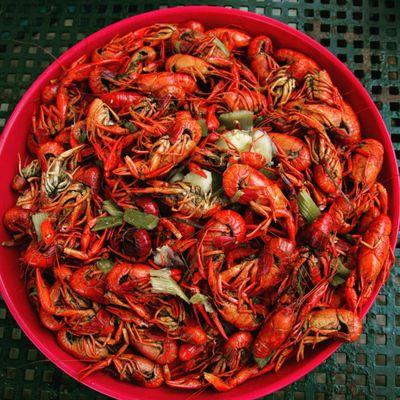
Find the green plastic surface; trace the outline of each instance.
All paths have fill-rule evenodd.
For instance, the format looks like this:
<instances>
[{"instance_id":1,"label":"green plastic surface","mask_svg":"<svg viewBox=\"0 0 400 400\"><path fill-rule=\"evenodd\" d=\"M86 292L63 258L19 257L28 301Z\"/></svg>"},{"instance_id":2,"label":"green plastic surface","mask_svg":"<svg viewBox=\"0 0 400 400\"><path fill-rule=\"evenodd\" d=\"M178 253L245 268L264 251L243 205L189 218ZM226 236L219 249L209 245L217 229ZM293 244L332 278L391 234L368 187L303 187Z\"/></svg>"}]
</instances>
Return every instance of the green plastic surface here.
<instances>
[{"instance_id":1,"label":"green plastic surface","mask_svg":"<svg viewBox=\"0 0 400 400\"><path fill-rule=\"evenodd\" d=\"M238 8L274 17L304 32L321 42L350 67L372 95L391 132L398 160L400 156L400 97L399 92L400 0L282 0L166 1L142 1L119 2L102 0L90 3L71 0L54 0L50 2L32 2L1 0L0 5L0 130L21 96L42 70L56 57L85 36L117 20L142 12L174 5L211 4ZM269 399L360 399L400 399L400 270L395 266L387 283L367 317L364 331L358 343L343 346L325 363L301 380L279 392L267 397ZM0 298L0 399L70 400L107 399L69 378L40 354L19 329L5 305Z\"/></svg>"}]
</instances>

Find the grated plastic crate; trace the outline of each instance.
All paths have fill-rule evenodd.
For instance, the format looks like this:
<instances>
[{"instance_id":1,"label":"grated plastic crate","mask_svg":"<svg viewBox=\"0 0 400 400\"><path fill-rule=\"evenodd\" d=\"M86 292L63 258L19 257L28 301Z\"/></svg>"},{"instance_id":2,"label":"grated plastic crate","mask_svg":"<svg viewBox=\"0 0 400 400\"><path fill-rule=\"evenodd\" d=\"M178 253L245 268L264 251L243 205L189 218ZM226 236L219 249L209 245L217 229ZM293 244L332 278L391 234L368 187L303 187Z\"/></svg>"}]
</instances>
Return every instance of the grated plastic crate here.
<instances>
[{"instance_id":1,"label":"grated plastic crate","mask_svg":"<svg viewBox=\"0 0 400 400\"><path fill-rule=\"evenodd\" d=\"M308 34L327 47L354 72L371 94L391 133L398 160L400 156L400 96L399 92L400 0L258 0L248 1L232 0L210 1L143 1L119 2L105 0L89 3L73 0L54 0L50 3L1 0L0 8L0 130L20 97L43 69L56 57L85 36L111 23L131 15L168 6L195 4L209 4L239 8L278 19ZM268 399L312 399L359 400L366 399L391 400L400 398L400 270L396 266L366 319L364 333L356 344L346 344L321 366L296 383L268 397ZM71 379L43 357L21 332L0 298L0 399L74 400L107 399Z\"/></svg>"}]
</instances>

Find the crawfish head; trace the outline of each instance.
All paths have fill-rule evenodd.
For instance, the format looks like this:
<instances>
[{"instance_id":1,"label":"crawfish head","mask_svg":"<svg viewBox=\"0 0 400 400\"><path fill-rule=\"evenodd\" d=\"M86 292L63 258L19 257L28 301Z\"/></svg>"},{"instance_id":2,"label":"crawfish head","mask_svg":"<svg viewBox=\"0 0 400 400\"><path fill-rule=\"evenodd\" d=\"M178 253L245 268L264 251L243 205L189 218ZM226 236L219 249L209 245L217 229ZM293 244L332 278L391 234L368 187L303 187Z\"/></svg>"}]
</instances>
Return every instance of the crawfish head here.
<instances>
[{"instance_id":1,"label":"crawfish head","mask_svg":"<svg viewBox=\"0 0 400 400\"><path fill-rule=\"evenodd\" d=\"M72 178L71 174L66 171L63 167L63 162L56 159L54 159L50 164L49 168L46 173L44 177L44 186L46 193L49 197L53 197L62 192L66 190L72 182Z\"/></svg>"},{"instance_id":2,"label":"crawfish head","mask_svg":"<svg viewBox=\"0 0 400 400\"><path fill-rule=\"evenodd\" d=\"M66 169L66 163L68 159L69 159L80 150L84 146L78 146L66 151L58 156L52 159L49 163L46 173L44 174L42 184L46 193L50 197L54 197L68 188L72 182L73 178L71 173Z\"/></svg>"},{"instance_id":3,"label":"crawfish head","mask_svg":"<svg viewBox=\"0 0 400 400\"><path fill-rule=\"evenodd\" d=\"M215 196L210 192L206 194L199 186L187 184L186 182L180 181L169 184L165 191L161 190L158 192L164 195L163 200L168 206L172 207L173 211L178 211L187 217L189 215L194 218L200 218L210 216L212 213L217 211L225 205L226 201L223 197Z\"/></svg>"},{"instance_id":4,"label":"crawfish head","mask_svg":"<svg viewBox=\"0 0 400 400\"><path fill-rule=\"evenodd\" d=\"M239 331L230 336L230 337L226 342L223 349L224 354L228 361L229 367L233 369L239 365L247 361L250 351L250 347L253 341L253 337L251 333L247 331Z\"/></svg>"},{"instance_id":5,"label":"crawfish head","mask_svg":"<svg viewBox=\"0 0 400 400\"><path fill-rule=\"evenodd\" d=\"M114 361L116 369L120 374L121 379L124 380L132 381L142 386L153 388L159 387L164 381L162 370L160 365L151 361L147 358L132 354L125 354Z\"/></svg>"},{"instance_id":6,"label":"crawfish head","mask_svg":"<svg viewBox=\"0 0 400 400\"><path fill-rule=\"evenodd\" d=\"M33 159L28 165L21 169L20 174L22 176L26 179L28 179L34 177L38 177L40 176L41 168L40 163L38 159Z\"/></svg>"},{"instance_id":7,"label":"crawfish head","mask_svg":"<svg viewBox=\"0 0 400 400\"><path fill-rule=\"evenodd\" d=\"M356 341L361 333L362 329L362 322L359 316L350 310L329 308L316 311L310 313L306 324L311 332L329 337L338 337L350 342Z\"/></svg>"},{"instance_id":8,"label":"crawfish head","mask_svg":"<svg viewBox=\"0 0 400 400\"><path fill-rule=\"evenodd\" d=\"M67 205L71 205L77 202L87 195L88 189L84 184L80 183L72 183L64 192L62 197L59 202L59 205L61 209L61 215L65 216L69 215L73 213L73 209L70 207L66 207Z\"/></svg>"},{"instance_id":9,"label":"crawfish head","mask_svg":"<svg viewBox=\"0 0 400 400\"><path fill-rule=\"evenodd\" d=\"M168 333L172 334L176 334L181 325L182 325L186 315L183 307L181 303L171 298L171 304L165 304L161 305L155 313L154 317L154 321L160 329Z\"/></svg>"},{"instance_id":10,"label":"crawfish head","mask_svg":"<svg viewBox=\"0 0 400 400\"><path fill-rule=\"evenodd\" d=\"M226 301L222 301L218 306L218 310L223 319L227 322L242 330L246 330L251 331L259 329L260 323L259 316L251 311L247 305L243 305L240 309L236 304Z\"/></svg>"}]
</instances>

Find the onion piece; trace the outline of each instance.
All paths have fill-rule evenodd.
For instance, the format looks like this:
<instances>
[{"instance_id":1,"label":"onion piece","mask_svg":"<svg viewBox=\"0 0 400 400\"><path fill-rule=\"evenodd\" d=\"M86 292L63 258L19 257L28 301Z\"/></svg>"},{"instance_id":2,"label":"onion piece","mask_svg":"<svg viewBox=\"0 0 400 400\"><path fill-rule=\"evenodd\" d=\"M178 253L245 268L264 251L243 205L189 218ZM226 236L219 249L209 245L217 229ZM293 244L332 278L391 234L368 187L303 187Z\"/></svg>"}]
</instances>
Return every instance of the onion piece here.
<instances>
[{"instance_id":1,"label":"onion piece","mask_svg":"<svg viewBox=\"0 0 400 400\"><path fill-rule=\"evenodd\" d=\"M183 180L184 176L181 172L179 172L175 173L170 179L169 182L172 183L176 182L181 181Z\"/></svg>"},{"instance_id":2,"label":"onion piece","mask_svg":"<svg viewBox=\"0 0 400 400\"><path fill-rule=\"evenodd\" d=\"M243 130L249 130L253 128L253 122L254 114L252 111L244 110L235 111L221 114L220 113L219 118L222 125L223 125L228 129L234 129L239 127Z\"/></svg>"},{"instance_id":3,"label":"onion piece","mask_svg":"<svg viewBox=\"0 0 400 400\"><path fill-rule=\"evenodd\" d=\"M228 150L232 149L239 152L248 151L252 142L252 138L248 131L236 129L231 130L225 133L219 138L215 144L219 149L224 150Z\"/></svg>"},{"instance_id":4,"label":"onion piece","mask_svg":"<svg viewBox=\"0 0 400 400\"><path fill-rule=\"evenodd\" d=\"M156 265L164 267L183 266L184 266L184 263L182 259L170 246L166 245L163 246L159 248L157 248L153 260Z\"/></svg>"},{"instance_id":5,"label":"onion piece","mask_svg":"<svg viewBox=\"0 0 400 400\"><path fill-rule=\"evenodd\" d=\"M216 37L214 37L213 42L218 48L218 49L222 51L226 57L228 57L230 56L230 52L223 42L218 38Z\"/></svg>"},{"instance_id":6,"label":"onion piece","mask_svg":"<svg viewBox=\"0 0 400 400\"><path fill-rule=\"evenodd\" d=\"M253 152L258 153L265 157L267 164L271 163L276 152L276 148L268 134L262 130L259 129L251 131L245 130L234 129L221 135L216 144L217 147L222 150L235 150L238 152Z\"/></svg>"},{"instance_id":7,"label":"onion piece","mask_svg":"<svg viewBox=\"0 0 400 400\"><path fill-rule=\"evenodd\" d=\"M40 241L42 239L41 232L41 225L44 220L48 217L48 213L43 212L39 212L39 213L34 214L31 216L34 227L37 237L37 239Z\"/></svg>"},{"instance_id":8,"label":"onion piece","mask_svg":"<svg viewBox=\"0 0 400 400\"><path fill-rule=\"evenodd\" d=\"M301 190L298 195L297 197L297 201L300 213L307 222L310 223L314 221L317 217L321 215L321 211L320 210L311 197L307 191L303 190Z\"/></svg>"},{"instance_id":9,"label":"onion piece","mask_svg":"<svg viewBox=\"0 0 400 400\"><path fill-rule=\"evenodd\" d=\"M150 281L152 288L152 293L160 293L173 295L179 297L186 302L189 303L189 299L175 280L171 276L171 272L168 268L164 268L160 270L153 270L155 269L150 270Z\"/></svg>"},{"instance_id":10,"label":"onion piece","mask_svg":"<svg viewBox=\"0 0 400 400\"><path fill-rule=\"evenodd\" d=\"M208 299L208 297L200 293L196 293L191 297L189 301L193 304L199 303L203 305L206 312L210 313L214 312L214 310Z\"/></svg>"},{"instance_id":11,"label":"onion piece","mask_svg":"<svg viewBox=\"0 0 400 400\"><path fill-rule=\"evenodd\" d=\"M206 174L207 178L205 178L195 173L191 172L190 172L183 177L182 181L191 184L191 185L200 187L203 192L205 193L209 193L212 189L212 173L209 171L203 169L203 172Z\"/></svg>"},{"instance_id":12,"label":"onion piece","mask_svg":"<svg viewBox=\"0 0 400 400\"><path fill-rule=\"evenodd\" d=\"M274 155L276 151L275 147L271 139L267 133L261 130L256 130L252 132L252 146L250 151L258 153L264 156L266 160L267 164L271 163Z\"/></svg>"}]
</instances>

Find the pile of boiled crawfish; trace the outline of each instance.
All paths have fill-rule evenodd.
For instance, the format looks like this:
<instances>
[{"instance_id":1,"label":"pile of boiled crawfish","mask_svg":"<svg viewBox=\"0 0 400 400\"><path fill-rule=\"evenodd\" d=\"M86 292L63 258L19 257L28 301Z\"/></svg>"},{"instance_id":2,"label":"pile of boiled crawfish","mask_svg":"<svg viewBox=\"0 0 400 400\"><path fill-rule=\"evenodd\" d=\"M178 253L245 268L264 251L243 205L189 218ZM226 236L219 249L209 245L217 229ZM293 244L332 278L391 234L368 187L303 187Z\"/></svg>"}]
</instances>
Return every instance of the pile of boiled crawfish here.
<instances>
[{"instance_id":1,"label":"pile of boiled crawfish","mask_svg":"<svg viewBox=\"0 0 400 400\"><path fill-rule=\"evenodd\" d=\"M80 58L43 89L27 141L30 156L21 163L11 186L19 194L15 205L4 215L4 224L14 237L3 245L24 247L21 259L28 294L44 326L53 331L62 349L88 364L81 377L108 368L122 380L153 388L163 384L180 389L201 389L211 385L221 391L229 390L251 378L280 368L287 359L300 359L318 343L333 338L354 342L362 332L361 311L375 289L386 280L393 260L389 238L391 232L386 188L377 180L384 158L383 146L375 139L362 139L359 121L351 106L344 100L328 74L306 55L286 48L274 49L269 36L252 37L236 28L205 29L200 22L190 21L180 24L157 24L133 31Z\"/></svg>"}]
</instances>

